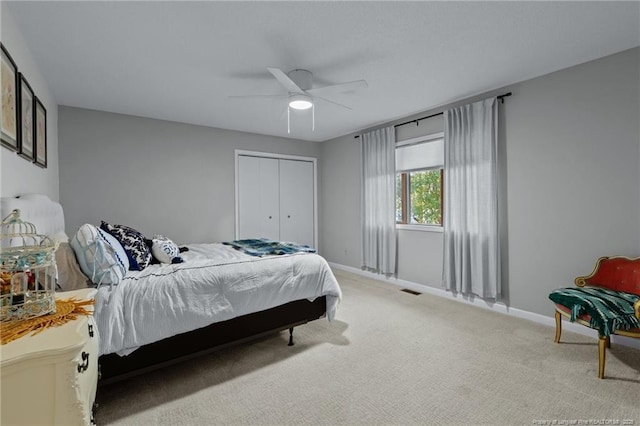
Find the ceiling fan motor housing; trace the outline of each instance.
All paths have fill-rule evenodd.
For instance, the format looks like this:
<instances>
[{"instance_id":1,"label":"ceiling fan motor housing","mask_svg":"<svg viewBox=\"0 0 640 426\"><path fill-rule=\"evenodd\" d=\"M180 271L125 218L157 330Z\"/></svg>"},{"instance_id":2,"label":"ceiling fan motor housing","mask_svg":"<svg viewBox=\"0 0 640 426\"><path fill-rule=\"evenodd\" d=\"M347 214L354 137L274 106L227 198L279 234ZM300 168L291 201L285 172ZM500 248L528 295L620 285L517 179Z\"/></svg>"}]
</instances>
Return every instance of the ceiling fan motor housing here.
<instances>
[{"instance_id":1,"label":"ceiling fan motor housing","mask_svg":"<svg viewBox=\"0 0 640 426\"><path fill-rule=\"evenodd\" d=\"M294 69L288 73L289 78L299 87L304 90L308 90L312 88L312 74L310 71L302 69Z\"/></svg>"}]
</instances>

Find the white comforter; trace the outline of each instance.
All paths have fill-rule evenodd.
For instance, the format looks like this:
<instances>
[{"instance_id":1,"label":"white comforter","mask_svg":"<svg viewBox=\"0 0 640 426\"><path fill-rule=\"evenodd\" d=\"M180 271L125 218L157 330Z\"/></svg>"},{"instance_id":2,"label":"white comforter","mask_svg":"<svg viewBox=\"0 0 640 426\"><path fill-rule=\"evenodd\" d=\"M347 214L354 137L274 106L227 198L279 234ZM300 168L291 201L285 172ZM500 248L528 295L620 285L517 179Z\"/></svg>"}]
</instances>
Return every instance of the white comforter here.
<instances>
[{"instance_id":1,"label":"white comforter","mask_svg":"<svg viewBox=\"0 0 640 426\"><path fill-rule=\"evenodd\" d=\"M305 299L312 300L321 296L327 296L326 309L328 319L332 320L341 297L341 290L325 259L315 254L299 254L279 256L257 257L248 256L228 246L217 244L193 244L188 246L190 250L182 254L185 263L169 265L153 265L142 271L130 271L117 286L99 288L95 298L95 315L100 337L100 355L116 352L121 355L126 355L139 347L168 337L247 314L264 310L296 300Z\"/></svg>"}]
</instances>

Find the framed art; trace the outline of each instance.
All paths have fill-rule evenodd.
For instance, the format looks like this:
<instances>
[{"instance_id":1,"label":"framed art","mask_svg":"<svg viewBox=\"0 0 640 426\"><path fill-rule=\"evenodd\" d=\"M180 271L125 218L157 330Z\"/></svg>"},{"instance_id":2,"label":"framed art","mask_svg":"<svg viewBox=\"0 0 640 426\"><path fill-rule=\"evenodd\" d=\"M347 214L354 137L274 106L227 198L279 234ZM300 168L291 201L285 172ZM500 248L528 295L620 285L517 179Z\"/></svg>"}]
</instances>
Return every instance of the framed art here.
<instances>
[{"instance_id":1,"label":"framed art","mask_svg":"<svg viewBox=\"0 0 640 426\"><path fill-rule=\"evenodd\" d=\"M35 131L34 136L35 158L34 162L39 166L45 168L47 167L47 132L46 109L40 100L36 95L35 102Z\"/></svg>"},{"instance_id":2,"label":"framed art","mask_svg":"<svg viewBox=\"0 0 640 426\"><path fill-rule=\"evenodd\" d=\"M18 154L28 160L34 161L34 110L35 98L33 90L22 73L19 73L19 102L18 117L20 125L19 132Z\"/></svg>"},{"instance_id":3,"label":"framed art","mask_svg":"<svg viewBox=\"0 0 640 426\"><path fill-rule=\"evenodd\" d=\"M19 131L18 114L18 70L16 65L4 45L0 43L1 54L0 65L1 106L2 110L0 120L0 138L1 144L9 149L16 151L18 150L18 135Z\"/></svg>"}]
</instances>

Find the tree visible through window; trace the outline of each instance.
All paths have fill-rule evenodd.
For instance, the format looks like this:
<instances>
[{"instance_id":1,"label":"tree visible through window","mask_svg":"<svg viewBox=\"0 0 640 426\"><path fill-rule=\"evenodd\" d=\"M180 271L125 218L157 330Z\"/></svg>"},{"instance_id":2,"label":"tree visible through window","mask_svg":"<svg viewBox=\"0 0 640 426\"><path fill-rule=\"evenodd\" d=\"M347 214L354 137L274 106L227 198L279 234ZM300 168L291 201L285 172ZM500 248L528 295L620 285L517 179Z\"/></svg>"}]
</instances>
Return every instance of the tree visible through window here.
<instances>
[{"instance_id":1,"label":"tree visible through window","mask_svg":"<svg viewBox=\"0 0 640 426\"><path fill-rule=\"evenodd\" d=\"M442 225L442 194L443 172L443 168L438 168L397 173L396 178L396 223L403 224Z\"/></svg>"},{"instance_id":2,"label":"tree visible through window","mask_svg":"<svg viewBox=\"0 0 640 426\"><path fill-rule=\"evenodd\" d=\"M443 186L444 142L444 133L441 132L403 141L397 142L396 147L396 220L397 224L442 226Z\"/></svg>"}]
</instances>

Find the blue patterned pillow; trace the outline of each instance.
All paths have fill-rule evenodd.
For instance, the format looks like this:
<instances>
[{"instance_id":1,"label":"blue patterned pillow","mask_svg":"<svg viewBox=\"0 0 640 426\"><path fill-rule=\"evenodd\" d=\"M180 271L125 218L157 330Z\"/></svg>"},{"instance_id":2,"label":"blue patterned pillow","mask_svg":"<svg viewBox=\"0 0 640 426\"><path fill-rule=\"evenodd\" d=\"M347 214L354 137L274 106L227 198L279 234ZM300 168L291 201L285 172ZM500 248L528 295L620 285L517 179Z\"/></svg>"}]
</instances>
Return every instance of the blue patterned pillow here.
<instances>
[{"instance_id":1,"label":"blue patterned pillow","mask_svg":"<svg viewBox=\"0 0 640 426\"><path fill-rule=\"evenodd\" d=\"M106 231L118 240L124 249L129 259L130 266L129 267L130 270L144 270L149 264L152 257L151 253L146 243L143 235L135 229L122 225L112 225L102 221L100 228L105 231Z\"/></svg>"}]
</instances>

